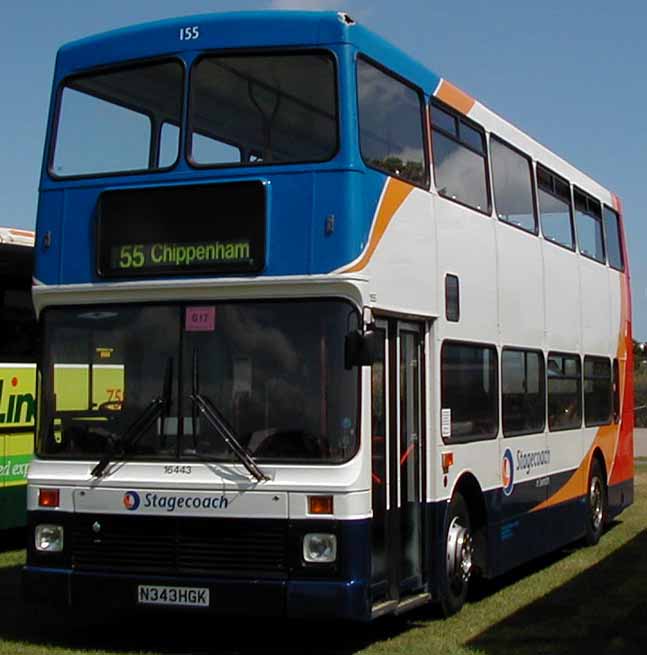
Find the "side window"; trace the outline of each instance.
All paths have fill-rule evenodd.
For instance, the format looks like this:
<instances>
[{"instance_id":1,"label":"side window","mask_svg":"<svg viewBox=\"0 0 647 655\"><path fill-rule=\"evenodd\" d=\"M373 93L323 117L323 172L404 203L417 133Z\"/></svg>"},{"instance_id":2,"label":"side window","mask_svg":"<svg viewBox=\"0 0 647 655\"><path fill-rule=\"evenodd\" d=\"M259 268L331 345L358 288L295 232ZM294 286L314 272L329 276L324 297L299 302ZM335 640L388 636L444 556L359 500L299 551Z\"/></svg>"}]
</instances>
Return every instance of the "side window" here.
<instances>
[{"instance_id":1,"label":"side window","mask_svg":"<svg viewBox=\"0 0 647 655\"><path fill-rule=\"evenodd\" d=\"M360 142L361 154L367 164L421 186L427 186L427 173L424 152L423 119L422 100L419 92L360 58L357 64Z\"/></svg>"},{"instance_id":2,"label":"side window","mask_svg":"<svg viewBox=\"0 0 647 655\"><path fill-rule=\"evenodd\" d=\"M624 262L622 250L621 230L620 226L619 217L617 213L611 209L605 206L604 209L604 220L608 258L610 266L620 271L624 271Z\"/></svg>"},{"instance_id":3,"label":"side window","mask_svg":"<svg viewBox=\"0 0 647 655\"><path fill-rule=\"evenodd\" d=\"M537 179L538 201L540 213L542 231L544 238L573 250L575 245L572 225L572 215L569 183L551 173L538 164L537 169Z\"/></svg>"},{"instance_id":4,"label":"side window","mask_svg":"<svg viewBox=\"0 0 647 655\"><path fill-rule=\"evenodd\" d=\"M451 274L447 274L445 280L445 292L446 314L446 319L449 321L456 322L460 320L460 285L459 278L455 275Z\"/></svg>"},{"instance_id":5,"label":"side window","mask_svg":"<svg viewBox=\"0 0 647 655\"><path fill-rule=\"evenodd\" d=\"M495 347L453 342L444 342L441 354L441 409L444 421L450 423L452 433L443 435L447 440L464 441L493 438L497 435L498 423L497 353Z\"/></svg>"},{"instance_id":6,"label":"side window","mask_svg":"<svg viewBox=\"0 0 647 655\"><path fill-rule=\"evenodd\" d=\"M493 137L490 141L490 151L491 155L495 205L498 218L503 221L509 223L529 232L536 234L537 230L535 210L532 189L532 165L528 158L505 144L498 139Z\"/></svg>"},{"instance_id":7,"label":"side window","mask_svg":"<svg viewBox=\"0 0 647 655\"><path fill-rule=\"evenodd\" d=\"M430 104L430 113L432 132L432 148L435 184L439 194L484 213L489 213L490 207L488 188L485 140L483 131L471 125L459 116L434 104Z\"/></svg>"},{"instance_id":8,"label":"side window","mask_svg":"<svg viewBox=\"0 0 647 655\"><path fill-rule=\"evenodd\" d=\"M585 426L605 425L611 423L612 417L612 401L613 397L612 382L612 372L610 360L605 358L586 356L584 360L584 390Z\"/></svg>"},{"instance_id":9,"label":"side window","mask_svg":"<svg viewBox=\"0 0 647 655\"><path fill-rule=\"evenodd\" d=\"M579 356L549 353L547 369L548 401L548 424L551 431L580 428L582 414L581 407L581 366Z\"/></svg>"},{"instance_id":10,"label":"side window","mask_svg":"<svg viewBox=\"0 0 647 655\"><path fill-rule=\"evenodd\" d=\"M579 190L575 188L574 195L577 237L580 253L601 263L605 262L605 254L603 238L602 217L600 203L596 200Z\"/></svg>"},{"instance_id":11,"label":"side window","mask_svg":"<svg viewBox=\"0 0 647 655\"><path fill-rule=\"evenodd\" d=\"M502 353L501 374L502 402L502 419L504 436L511 436L542 432L545 426L545 407L546 409L544 358L542 352L512 349L504 348Z\"/></svg>"}]
</instances>

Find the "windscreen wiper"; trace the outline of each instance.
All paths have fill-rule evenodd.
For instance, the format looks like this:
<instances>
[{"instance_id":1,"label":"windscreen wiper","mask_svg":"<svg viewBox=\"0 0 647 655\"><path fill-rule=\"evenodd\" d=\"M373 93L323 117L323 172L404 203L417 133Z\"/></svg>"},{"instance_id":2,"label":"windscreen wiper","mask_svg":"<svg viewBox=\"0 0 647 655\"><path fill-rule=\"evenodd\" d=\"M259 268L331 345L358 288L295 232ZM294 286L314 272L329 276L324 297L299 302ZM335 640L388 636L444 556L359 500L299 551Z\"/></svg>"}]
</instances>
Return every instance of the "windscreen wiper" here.
<instances>
[{"instance_id":1,"label":"windscreen wiper","mask_svg":"<svg viewBox=\"0 0 647 655\"><path fill-rule=\"evenodd\" d=\"M135 419L128 427L121 438L115 442L110 442L110 447L90 473L94 477L101 477L111 460L116 455L122 457L134 446L158 419L162 416L162 424L161 428L163 437L165 419L170 409L172 397L173 358L169 356L166 366L163 385L162 395L152 399L148 405Z\"/></svg>"},{"instance_id":2,"label":"windscreen wiper","mask_svg":"<svg viewBox=\"0 0 647 655\"><path fill-rule=\"evenodd\" d=\"M223 440L249 472L257 481L266 481L270 479L257 465L248 450L241 444L234 431L222 414L210 399L199 392L198 367L198 352L196 348L193 352L193 371L192 392L189 397ZM193 430L195 436L196 426L194 422Z\"/></svg>"}]
</instances>

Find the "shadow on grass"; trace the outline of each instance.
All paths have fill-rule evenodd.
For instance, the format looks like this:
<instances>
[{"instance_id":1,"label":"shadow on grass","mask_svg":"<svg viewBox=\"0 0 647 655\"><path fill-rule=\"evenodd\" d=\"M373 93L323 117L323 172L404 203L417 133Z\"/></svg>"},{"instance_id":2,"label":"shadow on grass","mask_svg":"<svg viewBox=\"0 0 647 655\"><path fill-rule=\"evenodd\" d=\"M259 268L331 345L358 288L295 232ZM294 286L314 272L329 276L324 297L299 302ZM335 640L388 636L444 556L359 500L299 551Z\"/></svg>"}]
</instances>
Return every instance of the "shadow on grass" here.
<instances>
[{"instance_id":1,"label":"shadow on grass","mask_svg":"<svg viewBox=\"0 0 647 655\"><path fill-rule=\"evenodd\" d=\"M507 572L491 580L480 580L475 589L470 591L469 602L477 602L502 590L529 576L547 569L584 547L583 541L577 541L557 550L538 557ZM622 523L617 520L611 520L604 530L607 535Z\"/></svg>"},{"instance_id":2,"label":"shadow on grass","mask_svg":"<svg viewBox=\"0 0 647 655\"><path fill-rule=\"evenodd\" d=\"M135 652L233 655L258 653L351 655L374 644L396 638L410 630L443 619L437 606L421 608L403 617L386 617L369 625L244 618L210 618L177 612L152 613L115 611L99 613L90 609L69 611L23 605L20 566L9 566L0 571L0 645L21 642L32 645L38 653L47 653L47 646L85 650L89 649L121 653ZM647 643L647 595L643 591L647 577L647 536L646 530L605 560L557 590L517 612L480 635L468 645L487 655L513 654L642 653L641 640ZM574 551L576 546L540 558L492 581L481 584L470 600L478 602L525 577L551 567Z\"/></svg>"},{"instance_id":3,"label":"shadow on grass","mask_svg":"<svg viewBox=\"0 0 647 655\"><path fill-rule=\"evenodd\" d=\"M48 653L47 647L124 652L213 654L228 655L247 653L316 654L349 655L365 648L374 642L393 638L413 626L404 618L389 618L369 625L320 623L250 618L209 618L177 612L151 613L129 613L116 611L101 615L88 609L81 611L60 610L50 607L34 607L23 604L21 586L21 566L0 567L0 646L23 642L34 647L35 652Z\"/></svg>"},{"instance_id":4,"label":"shadow on grass","mask_svg":"<svg viewBox=\"0 0 647 655\"><path fill-rule=\"evenodd\" d=\"M26 538L26 528L16 528L9 530L0 530L0 554L10 551L21 550L25 548Z\"/></svg>"},{"instance_id":5,"label":"shadow on grass","mask_svg":"<svg viewBox=\"0 0 647 655\"><path fill-rule=\"evenodd\" d=\"M486 655L506 653L541 655L600 654L643 654L647 640L647 529L600 562L582 573L569 582L520 610L482 633L468 644Z\"/></svg>"}]
</instances>

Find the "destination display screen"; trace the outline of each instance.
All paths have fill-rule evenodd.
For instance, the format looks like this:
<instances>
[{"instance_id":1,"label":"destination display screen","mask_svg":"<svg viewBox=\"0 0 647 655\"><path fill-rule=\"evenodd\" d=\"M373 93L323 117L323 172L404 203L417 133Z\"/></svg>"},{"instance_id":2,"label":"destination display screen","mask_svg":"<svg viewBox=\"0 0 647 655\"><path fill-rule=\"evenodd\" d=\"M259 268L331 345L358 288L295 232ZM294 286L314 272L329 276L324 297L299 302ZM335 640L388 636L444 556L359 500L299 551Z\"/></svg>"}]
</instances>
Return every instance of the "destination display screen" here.
<instances>
[{"instance_id":1,"label":"destination display screen","mask_svg":"<svg viewBox=\"0 0 647 655\"><path fill-rule=\"evenodd\" d=\"M260 181L179 187L109 191L102 194L98 204L97 227L97 271L101 277L134 277L158 275L258 273L265 265L265 190Z\"/></svg>"}]
</instances>

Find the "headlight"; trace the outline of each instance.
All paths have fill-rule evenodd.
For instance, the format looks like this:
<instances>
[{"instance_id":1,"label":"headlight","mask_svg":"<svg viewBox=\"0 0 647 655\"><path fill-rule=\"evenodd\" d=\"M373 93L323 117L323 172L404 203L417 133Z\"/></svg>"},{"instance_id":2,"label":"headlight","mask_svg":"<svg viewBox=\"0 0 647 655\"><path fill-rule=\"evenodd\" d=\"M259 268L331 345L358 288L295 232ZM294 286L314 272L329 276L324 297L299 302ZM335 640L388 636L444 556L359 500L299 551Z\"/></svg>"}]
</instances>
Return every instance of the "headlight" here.
<instances>
[{"instance_id":1,"label":"headlight","mask_svg":"<svg viewBox=\"0 0 647 655\"><path fill-rule=\"evenodd\" d=\"M60 552L63 550L64 538L64 531L62 526L46 524L42 524L35 527L35 547L37 551L46 552Z\"/></svg>"},{"instance_id":2,"label":"headlight","mask_svg":"<svg viewBox=\"0 0 647 655\"><path fill-rule=\"evenodd\" d=\"M309 533L304 536L303 541L303 558L306 563L330 563L336 561L337 551L337 539L334 534L320 533Z\"/></svg>"}]
</instances>

